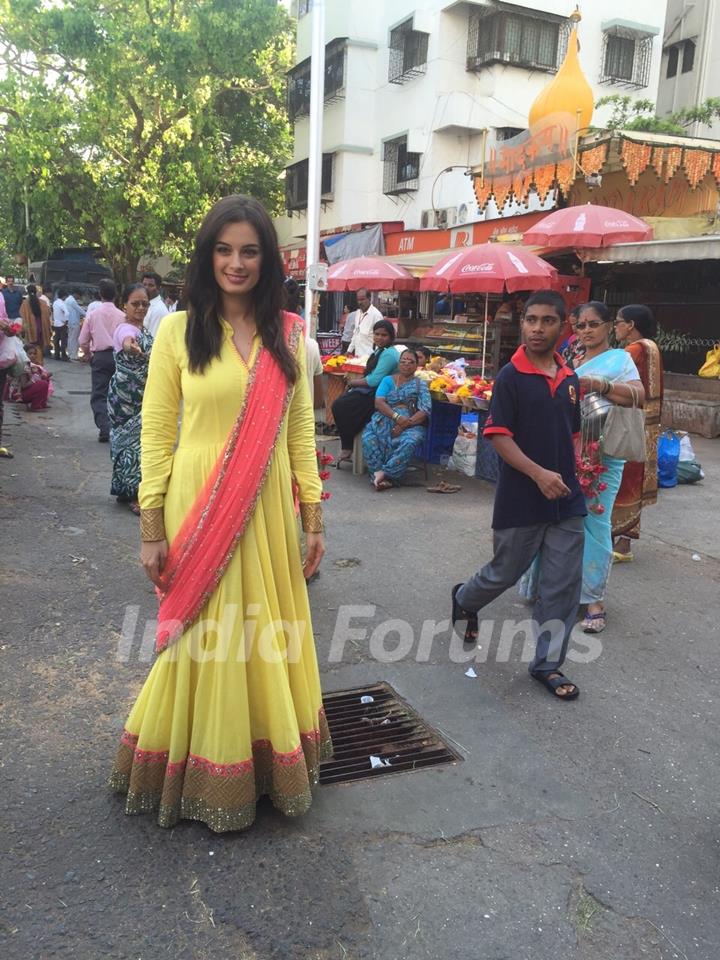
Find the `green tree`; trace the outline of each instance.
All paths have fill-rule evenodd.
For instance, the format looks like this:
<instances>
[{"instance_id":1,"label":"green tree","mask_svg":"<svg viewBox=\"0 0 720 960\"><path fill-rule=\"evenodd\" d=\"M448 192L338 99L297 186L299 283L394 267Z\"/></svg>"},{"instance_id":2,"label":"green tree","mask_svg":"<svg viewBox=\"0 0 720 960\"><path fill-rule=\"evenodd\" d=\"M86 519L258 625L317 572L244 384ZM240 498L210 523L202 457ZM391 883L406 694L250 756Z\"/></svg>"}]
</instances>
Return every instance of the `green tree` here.
<instances>
[{"instance_id":1,"label":"green tree","mask_svg":"<svg viewBox=\"0 0 720 960\"><path fill-rule=\"evenodd\" d=\"M198 224L215 199L232 192L250 192L276 213L282 204L282 171L290 156L290 134L284 103L284 75L291 64L292 40L289 18L275 0L68 0L53 5L39 0L0 0L0 113L0 168L4 190L15 200L8 212L5 241L36 255L59 245L86 243L99 246L120 281L134 278L137 261L145 253L164 254L184 262ZM30 231L25 229L24 200L30 209Z\"/></svg>"},{"instance_id":2,"label":"green tree","mask_svg":"<svg viewBox=\"0 0 720 960\"><path fill-rule=\"evenodd\" d=\"M612 106L611 118L605 125L605 129L617 130L621 129L681 136L687 136L687 128L694 123L710 126L720 118L720 98L709 98L699 105L677 111L664 117L657 117L655 104L649 100L636 100L628 96L615 94L601 98L595 107Z\"/></svg>"}]
</instances>

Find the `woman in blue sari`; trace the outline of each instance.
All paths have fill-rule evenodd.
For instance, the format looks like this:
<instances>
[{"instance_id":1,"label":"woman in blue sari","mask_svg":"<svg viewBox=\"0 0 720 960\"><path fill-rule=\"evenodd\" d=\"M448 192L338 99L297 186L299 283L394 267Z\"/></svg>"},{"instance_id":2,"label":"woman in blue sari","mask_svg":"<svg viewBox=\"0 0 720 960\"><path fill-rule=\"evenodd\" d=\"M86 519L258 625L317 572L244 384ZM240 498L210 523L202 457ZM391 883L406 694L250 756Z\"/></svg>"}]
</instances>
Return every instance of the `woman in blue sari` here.
<instances>
[{"instance_id":1,"label":"woman in blue sari","mask_svg":"<svg viewBox=\"0 0 720 960\"><path fill-rule=\"evenodd\" d=\"M621 406L643 405L645 393L638 370L630 355L624 350L610 348L611 317L604 303L592 301L581 307L574 329L586 351L582 360L575 368L583 394L598 393L614 404ZM621 483L625 461L602 454L601 459L605 471L600 475L597 496L585 519L585 538L581 603L587 604L587 613L581 625L586 633L600 633L606 626L605 593L612 563L612 514L614 502ZM582 453L591 459L594 451L586 446Z\"/></svg>"},{"instance_id":2,"label":"woman in blue sari","mask_svg":"<svg viewBox=\"0 0 720 960\"><path fill-rule=\"evenodd\" d=\"M431 409L431 400L427 384L414 376L419 362L415 350L407 349L400 356L398 373L384 378L375 393L375 412L362 435L363 455L369 470L371 483L379 491L388 489L401 481L413 456L425 437L426 425Z\"/></svg>"}]
</instances>

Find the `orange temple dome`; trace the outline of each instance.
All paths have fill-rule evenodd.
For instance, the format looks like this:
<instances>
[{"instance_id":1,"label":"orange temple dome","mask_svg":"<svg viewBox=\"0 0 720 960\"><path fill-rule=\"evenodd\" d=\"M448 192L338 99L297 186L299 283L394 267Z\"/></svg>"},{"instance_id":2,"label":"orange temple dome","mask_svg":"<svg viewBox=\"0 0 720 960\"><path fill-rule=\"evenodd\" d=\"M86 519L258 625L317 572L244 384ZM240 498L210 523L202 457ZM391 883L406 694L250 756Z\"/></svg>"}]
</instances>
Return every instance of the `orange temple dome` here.
<instances>
[{"instance_id":1,"label":"orange temple dome","mask_svg":"<svg viewBox=\"0 0 720 960\"><path fill-rule=\"evenodd\" d=\"M577 10L570 19L575 22L569 38L567 54L555 77L539 94L529 111L529 124L531 129L549 118L554 114L572 113L578 120L578 129L589 127L592 118L594 107L594 95L591 87L583 72L579 59L579 44L577 36L577 23L581 19Z\"/></svg>"}]
</instances>

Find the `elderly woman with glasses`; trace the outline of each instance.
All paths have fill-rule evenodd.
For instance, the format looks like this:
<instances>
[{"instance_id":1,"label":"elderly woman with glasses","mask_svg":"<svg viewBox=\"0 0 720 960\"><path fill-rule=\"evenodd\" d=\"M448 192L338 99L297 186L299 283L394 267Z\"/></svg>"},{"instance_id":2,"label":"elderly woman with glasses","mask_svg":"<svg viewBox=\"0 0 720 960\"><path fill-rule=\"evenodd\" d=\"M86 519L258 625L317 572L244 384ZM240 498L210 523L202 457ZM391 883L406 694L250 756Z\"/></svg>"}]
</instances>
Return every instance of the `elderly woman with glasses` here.
<instances>
[{"instance_id":1,"label":"elderly woman with glasses","mask_svg":"<svg viewBox=\"0 0 720 960\"><path fill-rule=\"evenodd\" d=\"M141 476L140 462L141 411L148 371L149 360L154 338L144 327L144 321L149 305L148 293L142 283L134 283L125 287L122 296L122 305L126 319L115 328L113 341L115 369L108 388L108 409L112 465L111 493L119 503L127 503L132 512L139 515L138 494Z\"/></svg>"},{"instance_id":2,"label":"elderly woman with glasses","mask_svg":"<svg viewBox=\"0 0 720 960\"><path fill-rule=\"evenodd\" d=\"M583 557L583 577L580 603L587 605L587 611L581 625L586 633L601 633L606 627L605 595L613 558L611 517L616 496L620 487L625 461L604 455L597 442L591 419L584 418L580 453L583 459L593 464L601 463L603 470L596 482L591 504L584 521L585 538ZM579 307L574 329L578 338L578 349L584 348L583 358L574 364L579 379L582 396L598 395L619 406L643 406L645 394L638 370L630 355L624 350L611 348L609 341L612 325L608 309L603 302L591 301ZM520 581L520 595L534 601L537 591L537 575L538 565L537 560Z\"/></svg>"},{"instance_id":3,"label":"elderly woman with glasses","mask_svg":"<svg viewBox=\"0 0 720 960\"><path fill-rule=\"evenodd\" d=\"M612 403L621 406L644 405L645 391L637 368L630 354L624 350L611 348L609 341L612 325L608 309L602 302L592 301L581 306L574 329L586 352L576 368L582 394L597 393ZM620 487L625 461L607 455L588 446L582 452L590 459L600 457L605 471L599 477L597 502L585 517L585 539L581 603L587 604L587 613L581 625L586 633L600 633L606 626L605 594L613 557L612 532L611 520L615 499Z\"/></svg>"}]
</instances>

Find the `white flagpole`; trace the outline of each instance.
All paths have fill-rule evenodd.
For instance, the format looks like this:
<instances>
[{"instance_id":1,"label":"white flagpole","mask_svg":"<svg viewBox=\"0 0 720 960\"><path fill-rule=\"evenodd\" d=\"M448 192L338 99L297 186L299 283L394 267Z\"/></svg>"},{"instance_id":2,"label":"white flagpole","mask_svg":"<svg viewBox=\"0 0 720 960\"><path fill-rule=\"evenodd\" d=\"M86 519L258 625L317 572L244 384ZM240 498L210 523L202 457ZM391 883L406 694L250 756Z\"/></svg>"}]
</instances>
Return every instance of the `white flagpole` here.
<instances>
[{"instance_id":1,"label":"white flagpole","mask_svg":"<svg viewBox=\"0 0 720 960\"><path fill-rule=\"evenodd\" d=\"M307 217L306 268L306 303L307 327L310 336L315 337L317 328L317 295L311 287L311 275L319 260L320 206L322 167L322 143L324 96L325 58L325 0L313 0L312 5L311 81L309 127L308 198ZM308 292L310 297L308 304Z\"/></svg>"}]
</instances>

